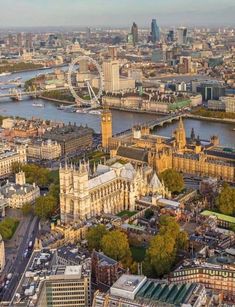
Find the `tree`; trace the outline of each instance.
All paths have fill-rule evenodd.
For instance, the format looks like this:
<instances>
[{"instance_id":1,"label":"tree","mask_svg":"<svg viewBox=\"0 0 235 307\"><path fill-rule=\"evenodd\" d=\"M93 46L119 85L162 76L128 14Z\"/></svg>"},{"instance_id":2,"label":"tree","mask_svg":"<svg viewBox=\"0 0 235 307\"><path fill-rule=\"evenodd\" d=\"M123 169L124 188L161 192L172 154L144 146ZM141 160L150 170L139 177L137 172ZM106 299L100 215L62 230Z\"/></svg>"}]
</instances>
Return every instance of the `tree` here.
<instances>
[{"instance_id":1,"label":"tree","mask_svg":"<svg viewBox=\"0 0 235 307\"><path fill-rule=\"evenodd\" d=\"M18 163L13 163L12 168L12 172L15 173L19 172L21 170L26 173L25 174L26 178L26 182L31 184L35 183L39 186L44 187L49 187L50 184L53 183L56 185L59 184L59 175L58 171L50 171L49 169L41 167L35 164L24 164L20 163L16 162Z\"/></svg>"},{"instance_id":2,"label":"tree","mask_svg":"<svg viewBox=\"0 0 235 307\"><path fill-rule=\"evenodd\" d=\"M131 258L131 253L128 241L128 238L126 234L118 230L113 230L105 235L102 239L101 242L102 251L108 256L118 261L121 261L124 266L127 267L132 264L131 263L132 259Z\"/></svg>"},{"instance_id":3,"label":"tree","mask_svg":"<svg viewBox=\"0 0 235 307\"><path fill-rule=\"evenodd\" d=\"M167 215L163 215L160 217L159 226L159 233L163 235L167 233L168 234L176 240L180 231L180 227L175 218Z\"/></svg>"},{"instance_id":4,"label":"tree","mask_svg":"<svg viewBox=\"0 0 235 307\"><path fill-rule=\"evenodd\" d=\"M32 204L28 203L27 203L23 205L22 208L22 212L24 216L30 215L33 211L33 209Z\"/></svg>"},{"instance_id":5,"label":"tree","mask_svg":"<svg viewBox=\"0 0 235 307\"><path fill-rule=\"evenodd\" d=\"M101 249L101 241L105 234L106 235L108 232L105 226L103 225L98 225L88 230L88 232L86 236L86 238L88 242L88 247L90 251L94 249L98 251Z\"/></svg>"},{"instance_id":6,"label":"tree","mask_svg":"<svg viewBox=\"0 0 235 307\"><path fill-rule=\"evenodd\" d=\"M35 207L34 212L39 218L44 219L50 218L53 214L56 208L56 199L49 195L47 196L42 196L36 199L35 203Z\"/></svg>"},{"instance_id":7,"label":"tree","mask_svg":"<svg viewBox=\"0 0 235 307\"><path fill-rule=\"evenodd\" d=\"M53 196L55 199L58 205L59 202L60 190L60 186L61 185L52 183L49 188L49 195Z\"/></svg>"},{"instance_id":8,"label":"tree","mask_svg":"<svg viewBox=\"0 0 235 307\"><path fill-rule=\"evenodd\" d=\"M187 232L183 231L180 231L178 235L176 243L177 245L177 249L180 250L187 250L189 246L189 238Z\"/></svg>"},{"instance_id":9,"label":"tree","mask_svg":"<svg viewBox=\"0 0 235 307\"><path fill-rule=\"evenodd\" d=\"M154 237L153 238L150 242L150 245L147 251L147 253L144 267L149 266L153 268L155 274L159 277L165 274L170 272L172 266L175 260L176 251L175 246L175 240L168 234L164 234L166 235L158 235Z\"/></svg>"},{"instance_id":10,"label":"tree","mask_svg":"<svg viewBox=\"0 0 235 307\"><path fill-rule=\"evenodd\" d=\"M173 193L177 193L181 192L184 188L184 180L182 174L172 169L167 169L169 170L166 170L160 174L160 179L164 181L165 186Z\"/></svg>"},{"instance_id":11,"label":"tree","mask_svg":"<svg viewBox=\"0 0 235 307\"><path fill-rule=\"evenodd\" d=\"M6 217L5 219L0 222L0 233L1 235L4 240L8 240L11 239L11 238L15 232L18 226L19 222L18 220L10 217Z\"/></svg>"},{"instance_id":12,"label":"tree","mask_svg":"<svg viewBox=\"0 0 235 307\"><path fill-rule=\"evenodd\" d=\"M230 187L228 184L224 184L224 185L219 195L216 200L217 205L218 209L222 214L231 215L231 216L235 215L235 189Z\"/></svg>"},{"instance_id":13,"label":"tree","mask_svg":"<svg viewBox=\"0 0 235 307\"><path fill-rule=\"evenodd\" d=\"M175 262L177 253L180 249L181 250L187 249L188 245L188 236L186 232L180 230L180 227L175 218L166 215L160 217L159 226L159 231L157 235L151 239L149 247L147 251L145 260L144 265L145 274L150 276L155 275L158 277L170 272L172 266Z\"/></svg>"}]
</instances>

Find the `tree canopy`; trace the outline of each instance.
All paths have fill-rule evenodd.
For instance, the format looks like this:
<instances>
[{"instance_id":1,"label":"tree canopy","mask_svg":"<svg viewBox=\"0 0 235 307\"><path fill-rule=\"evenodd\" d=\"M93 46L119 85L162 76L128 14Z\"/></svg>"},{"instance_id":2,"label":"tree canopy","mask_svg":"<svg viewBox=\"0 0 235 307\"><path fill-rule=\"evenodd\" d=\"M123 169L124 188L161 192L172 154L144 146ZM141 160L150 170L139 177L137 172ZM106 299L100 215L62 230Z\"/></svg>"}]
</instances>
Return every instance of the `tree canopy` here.
<instances>
[{"instance_id":1,"label":"tree canopy","mask_svg":"<svg viewBox=\"0 0 235 307\"><path fill-rule=\"evenodd\" d=\"M226 215L235 216L235 189L230 187L228 184L225 184L222 189L219 195L216 200L218 209L221 213Z\"/></svg>"},{"instance_id":2,"label":"tree canopy","mask_svg":"<svg viewBox=\"0 0 235 307\"><path fill-rule=\"evenodd\" d=\"M124 266L126 267L130 265L132 260L131 257L131 251L129 245L128 238L126 234L118 230L114 230L109 232L102 238L101 243L102 251L108 256L118 261L121 261Z\"/></svg>"},{"instance_id":3,"label":"tree canopy","mask_svg":"<svg viewBox=\"0 0 235 307\"><path fill-rule=\"evenodd\" d=\"M169 170L166 170L160 174L160 179L164 181L165 186L173 193L177 193L181 192L184 188L184 180L182 174L172 169L167 169Z\"/></svg>"},{"instance_id":4,"label":"tree canopy","mask_svg":"<svg viewBox=\"0 0 235 307\"><path fill-rule=\"evenodd\" d=\"M56 199L52 196L50 195L46 195L48 196L40 196L40 197L36 199L35 204L34 212L39 218L44 219L50 218L53 214L56 208L57 202L56 204Z\"/></svg>"},{"instance_id":5,"label":"tree canopy","mask_svg":"<svg viewBox=\"0 0 235 307\"><path fill-rule=\"evenodd\" d=\"M159 223L159 232L156 236L151 239L149 247L147 250L144 266L146 275L155 275L159 277L169 272L175 262L177 253L180 250L185 250L188 246L188 236L186 232L180 230L179 225L173 217L167 216L161 216Z\"/></svg>"},{"instance_id":6,"label":"tree canopy","mask_svg":"<svg viewBox=\"0 0 235 307\"><path fill-rule=\"evenodd\" d=\"M51 177L50 170L49 170L46 168L41 167L35 164L28 164L14 163L12 167L13 172L16 173L20 171L21 170L26 173L25 174L27 183L32 184L34 183L38 185L39 186L44 187L49 186L49 184L53 182L53 179Z\"/></svg>"},{"instance_id":7,"label":"tree canopy","mask_svg":"<svg viewBox=\"0 0 235 307\"><path fill-rule=\"evenodd\" d=\"M22 208L22 212L24 216L25 215L26 216L31 214L32 212L33 214L33 205L29 203L25 203L27 204L23 204Z\"/></svg>"},{"instance_id":8,"label":"tree canopy","mask_svg":"<svg viewBox=\"0 0 235 307\"><path fill-rule=\"evenodd\" d=\"M105 235L109 232L105 229L107 228L103 225L97 225L97 226L90 228L87 233L86 238L88 242L88 246L89 250L93 250L94 248L97 252L98 251L101 249L101 241L104 235Z\"/></svg>"},{"instance_id":9,"label":"tree canopy","mask_svg":"<svg viewBox=\"0 0 235 307\"><path fill-rule=\"evenodd\" d=\"M5 219L0 222L0 233L3 239L3 240L7 240L11 239L11 238L15 232L18 226L19 222L17 219L9 217L6 217Z\"/></svg>"}]
</instances>

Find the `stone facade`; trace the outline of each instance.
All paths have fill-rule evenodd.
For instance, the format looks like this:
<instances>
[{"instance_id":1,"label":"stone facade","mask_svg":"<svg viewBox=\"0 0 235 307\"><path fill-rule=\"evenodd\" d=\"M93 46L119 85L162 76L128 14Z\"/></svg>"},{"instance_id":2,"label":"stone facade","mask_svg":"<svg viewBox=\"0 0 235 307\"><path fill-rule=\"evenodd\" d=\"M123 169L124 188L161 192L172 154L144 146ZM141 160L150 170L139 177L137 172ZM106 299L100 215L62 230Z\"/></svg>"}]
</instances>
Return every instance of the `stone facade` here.
<instances>
[{"instance_id":1,"label":"stone facade","mask_svg":"<svg viewBox=\"0 0 235 307\"><path fill-rule=\"evenodd\" d=\"M133 161L140 164L147 163L159 173L163 172L164 170L172 168L180 172L202 176L212 177L235 183L235 150L231 148L225 148L219 145L220 143L218 136L214 136L209 140L200 140L199 136L196 137L193 128L192 130L190 139L186 137L183 121L181 119L178 127L171 138L151 134L150 130L144 127L134 127L132 131L112 137L109 141L109 146L111 157L115 157L127 161Z\"/></svg>"},{"instance_id":2,"label":"stone facade","mask_svg":"<svg viewBox=\"0 0 235 307\"><path fill-rule=\"evenodd\" d=\"M13 163L26 163L27 159L26 158L26 148L24 147L19 147L15 150L9 151L4 151L0 153L0 177L3 176L9 175L12 171L12 167Z\"/></svg>"},{"instance_id":3,"label":"stone facade","mask_svg":"<svg viewBox=\"0 0 235 307\"><path fill-rule=\"evenodd\" d=\"M135 201L141 196L151 191L150 182L154 175L151 167L144 167L134 168L132 164L130 163L123 165L119 163L116 163L111 166L103 165L99 165L92 175L88 163L80 163L78 168L66 165L60 168L60 202L61 222L66 224L72 222L83 221L92 217L104 214L115 214L124 210L135 211ZM159 187L159 193L164 194L164 189L161 184ZM157 192L155 186L153 192ZM156 182L155 178L153 181Z\"/></svg>"},{"instance_id":4,"label":"stone facade","mask_svg":"<svg viewBox=\"0 0 235 307\"><path fill-rule=\"evenodd\" d=\"M61 155L61 145L56 142L58 141L54 141L48 140L47 141L39 142L31 144L28 145L27 150L27 156L31 158L39 159L44 160L51 160L58 159Z\"/></svg>"},{"instance_id":5,"label":"stone facade","mask_svg":"<svg viewBox=\"0 0 235 307\"><path fill-rule=\"evenodd\" d=\"M15 183L9 182L8 182L3 186L0 189L0 198L6 200L9 207L14 208L22 208L23 205L27 203L33 203L40 195L40 191L39 187L34 184L33 185L27 184L25 180L25 176L24 172L20 172L16 174L16 179Z\"/></svg>"}]
</instances>

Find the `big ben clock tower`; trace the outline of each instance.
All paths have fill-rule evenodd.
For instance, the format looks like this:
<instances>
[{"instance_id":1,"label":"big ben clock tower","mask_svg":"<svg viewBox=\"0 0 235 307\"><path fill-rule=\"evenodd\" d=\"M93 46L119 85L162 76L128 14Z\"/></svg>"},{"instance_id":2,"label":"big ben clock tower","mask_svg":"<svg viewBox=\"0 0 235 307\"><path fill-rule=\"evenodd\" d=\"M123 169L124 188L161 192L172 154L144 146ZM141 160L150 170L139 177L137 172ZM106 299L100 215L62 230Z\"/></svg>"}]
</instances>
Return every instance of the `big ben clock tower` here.
<instances>
[{"instance_id":1,"label":"big ben clock tower","mask_svg":"<svg viewBox=\"0 0 235 307\"><path fill-rule=\"evenodd\" d=\"M102 147L106 150L108 150L109 140L112 136L112 114L110 110L106 107L105 106L102 113L101 124L102 142Z\"/></svg>"}]
</instances>

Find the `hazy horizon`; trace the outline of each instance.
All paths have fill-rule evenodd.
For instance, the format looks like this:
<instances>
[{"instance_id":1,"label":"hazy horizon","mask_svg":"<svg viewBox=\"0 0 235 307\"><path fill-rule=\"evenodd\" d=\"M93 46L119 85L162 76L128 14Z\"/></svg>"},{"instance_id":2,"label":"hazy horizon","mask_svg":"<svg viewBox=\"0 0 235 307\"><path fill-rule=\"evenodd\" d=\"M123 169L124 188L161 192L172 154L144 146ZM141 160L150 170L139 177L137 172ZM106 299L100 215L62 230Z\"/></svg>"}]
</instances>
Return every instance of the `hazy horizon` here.
<instances>
[{"instance_id":1,"label":"hazy horizon","mask_svg":"<svg viewBox=\"0 0 235 307\"><path fill-rule=\"evenodd\" d=\"M31 27L84 27L88 26L95 27L127 27L134 21L141 27L148 27L152 18L156 18L160 26L184 25L191 26L216 26L220 27L224 26L235 25L234 17L235 9L235 5L234 0L199 0L196 2L193 0L147 0L147 6L145 1L141 0L39 0L0 0L1 13L0 28Z\"/></svg>"}]
</instances>

